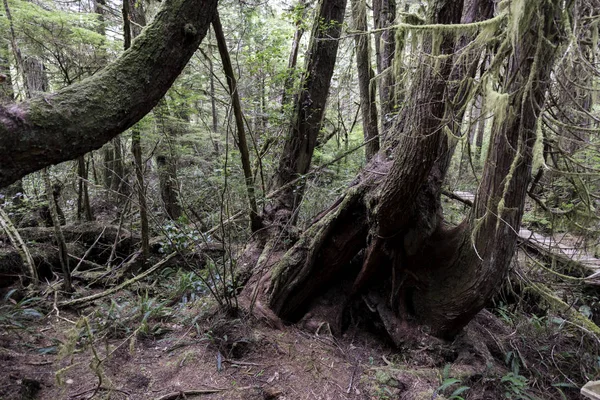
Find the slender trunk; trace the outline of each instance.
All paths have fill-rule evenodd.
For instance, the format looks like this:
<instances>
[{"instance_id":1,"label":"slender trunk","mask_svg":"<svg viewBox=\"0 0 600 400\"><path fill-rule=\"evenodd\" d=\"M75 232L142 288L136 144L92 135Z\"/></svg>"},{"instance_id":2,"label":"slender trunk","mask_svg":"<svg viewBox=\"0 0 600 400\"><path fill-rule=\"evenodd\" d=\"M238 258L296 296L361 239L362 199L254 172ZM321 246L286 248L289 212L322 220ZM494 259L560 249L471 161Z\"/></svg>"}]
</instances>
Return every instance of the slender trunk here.
<instances>
[{"instance_id":1,"label":"slender trunk","mask_svg":"<svg viewBox=\"0 0 600 400\"><path fill-rule=\"evenodd\" d=\"M80 220L84 217L86 221L93 221L89 199L88 184L87 185L88 177L88 169L86 163L85 156L81 156L77 158L78 181L78 189L77 212L77 219Z\"/></svg>"},{"instance_id":2,"label":"slender trunk","mask_svg":"<svg viewBox=\"0 0 600 400\"><path fill-rule=\"evenodd\" d=\"M379 150L378 125L377 109L375 97L376 92L375 88L374 73L371 67L370 42L370 37L366 34L367 28L366 3L365 0L351 0L354 29L360 33L355 37L357 68L358 74L360 97L360 105L362 112L362 118L364 138L366 143L365 150L366 161L369 161Z\"/></svg>"},{"instance_id":3,"label":"slender trunk","mask_svg":"<svg viewBox=\"0 0 600 400\"><path fill-rule=\"evenodd\" d=\"M162 99L154 110L154 113L163 137L156 151L156 156L161 197L166 213L172 220L176 220L181 216L182 212L177 193L177 160L174 155L173 142L177 135L179 130L176 126L181 122L167 121L171 115L166 100Z\"/></svg>"},{"instance_id":4,"label":"slender trunk","mask_svg":"<svg viewBox=\"0 0 600 400\"><path fill-rule=\"evenodd\" d=\"M141 135L138 127L132 128L132 152L134 159L134 164L136 180L135 188L138 196L140 220L141 226L141 240L142 262L145 266L149 256L149 229L146 191L144 179L144 169L142 156ZM125 50L129 49L132 40L138 36L146 22L142 4L134 0L123 0L124 39L124 46Z\"/></svg>"},{"instance_id":5,"label":"slender trunk","mask_svg":"<svg viewBox=\"0 0 600 400\"><path fill-rule=\"evenodd\" d=\"M259 217L255 194L254 182L245 130L243 114L236 80L219 16L217 11L212 22L221 58L229 89L235 117L237 134L237 143L241 158L250 208L251 231L255 232L262 227L262 223Z\"/></svg>"},{"instance_id":6,"label":"slender trunk","mask_svg":"<svg viewBox=\"0 0 600 400\"><path fill-rule=\"evenodd\" d=\"M132 149L131 149L134 159L134 164L136 180L135 190L138 197L141 228L141 247L143 259L143 263L145 264L149 256L149 227L147 209L147 203L144 179L144 175L142 155L141 138L140 132L138 128L134 127L132 130Z\"/></svg>"},{"instance_id":7,"label":"slender trunk","mask_svg":"<svg viewBox=\"0 0 600 400\"><path fill-rule=\"evenodd\" d=\"M338 49L338 40L345 15L346 0L320 0L308 52L305 73L302 79L301 91L295 101L292 122L286 138L278 169L273 180L274 189L280 189L278 196L274 200L274 204L268 212L272 218L282 209L276 218L284 227L289 222L294 223L297 215L294 211L299 205L304 193L304 183L300 182L294 186L290 183L308 172L319 132L321 128Z\"/></svg>"},{"instance_id":8,"label":"slender trunk","mask_svg":"<svg viewBox=\"0 0 600 400\"><path fill-rule=\"evenodd\" d=\"M304 26L306 17L306 11L307 5L306 0L299 0L296 6L296 21L295 19L296 28L293 39L287 69L288 69L286 78L284 82L284 88L283 88L281 104L283 110L289 104L294 84L297 62L300 44L302 38L305 30Z\"/></svg>"},{"instance_id":9,"label":"slender trunk","mask_svg":"<svg viewBox=\"0 0 600 400\"><path fill-rule=\"evenodd\" d=\"M381 77L381 82L379 86L379 90L381 109L381 124L384 135L392 124L393 115L396 111L395 91L394 87L395 83L395 75L392 67L395 56L396 43L395 36L395 30L390 28L395 24L396 16L396 0L373 0L373 8L375 29L382 31L375 36L378 73Z\"/></svg>"},{"instance_id":10,"label":"slender trunk","mask_svg":"<svg viewBox=\"0 0 600 400\"><path fill-rule=\"evenodd\" d=\"M47 200L57 243L59 251L59 257L61 264L63 273L64 287L65 292L69 293L73 292L71 280L71 275L67 250L65 239L62 232L60 218L58 210L58 206L56 202L55 195L56 190L51 183L48 168L45 168L42 173L44 181Z\"/></svg>"}]
</instances>

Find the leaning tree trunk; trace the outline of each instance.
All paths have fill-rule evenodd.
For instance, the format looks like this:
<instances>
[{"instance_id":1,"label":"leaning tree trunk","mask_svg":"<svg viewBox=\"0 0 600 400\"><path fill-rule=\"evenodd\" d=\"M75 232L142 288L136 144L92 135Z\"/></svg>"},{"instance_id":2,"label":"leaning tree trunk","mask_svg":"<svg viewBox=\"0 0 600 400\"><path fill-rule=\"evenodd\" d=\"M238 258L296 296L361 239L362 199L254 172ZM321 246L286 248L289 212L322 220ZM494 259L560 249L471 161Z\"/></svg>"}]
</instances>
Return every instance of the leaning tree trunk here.
<instances>
[{"instance_id":1,"label":"leaning tree trunk","mask_svg":"<svg viewBox=\"0 0 600 400\"><path fill-rule=\"evenodd\" d=\"M267 210L266 218L272 222L283 225L294 223L297 215L296 209L299 205L304 193L304 187L303 182L291 183L308 172L319 132L321 127L338 50L338 39L341 33L347 0L321 0L318 7L312 33L305 70L301 84L301 90L295 101L291 125L288 132L277 171L273 179L273 189L278 190L278 194L273 200L273 206Z\"/></svg>"},{"instance_id":2,"label":"leaning tree trunk","mask_svg":"<svg viewBox=\"0 0 600 400\"><path fill-rule=\"evenodd\" d=\"M99 147L137 122L153 108L179 75L205 35L216 8L217 0L174 0L164 3L153 20L152 27L145 30L126 52L116 61L99 73L79 83L65 88L56 93L9 106L0 106L0 159L5 161L0 164L0 187L8 185L29 173L50 165L69 160Z\"/></svg>"},{"instance_id":3,"label":"leaning tree trunk","mask_svg":"<svg viewBox=\"0 0 600 400\"><path fill-rule=\"evenodd\" d=\"M443 181L451 148L445 138L444 129L457 128L448 117L458 115L449 100L465 99L445 58L421 63L411 94L411 109L394 160L389 162L379 155L367 167L344 196L319 218L281 259L270 273L269 305L278 316L287 320L296 320L302 316L318 293L338 281L350 277L354 282L348 294L363 294L379 315L395 343L401 343L406 321L415 320L428 327L438 336L453 336L491 299L507 271L516 243L532 161L531 151L535 138L535 131L545 99L556 49L560 43L561 3L555 2L529 2L518 20L506 13L473 28L498 27L505 17L511 27L485 79L494 79L501 69L508 74L502 93L493 93L496 117L493 128L493 145L472 212L459 227L445 227L439 206L440 186ZM459 21L462 4L441 0L432 7L439 12L433 22L449 25ZM362 267L358 273L348 265L362 247L366 250ZM448 53L449 48L442 42L439 52Z\"/></svg>"}]
</instances>

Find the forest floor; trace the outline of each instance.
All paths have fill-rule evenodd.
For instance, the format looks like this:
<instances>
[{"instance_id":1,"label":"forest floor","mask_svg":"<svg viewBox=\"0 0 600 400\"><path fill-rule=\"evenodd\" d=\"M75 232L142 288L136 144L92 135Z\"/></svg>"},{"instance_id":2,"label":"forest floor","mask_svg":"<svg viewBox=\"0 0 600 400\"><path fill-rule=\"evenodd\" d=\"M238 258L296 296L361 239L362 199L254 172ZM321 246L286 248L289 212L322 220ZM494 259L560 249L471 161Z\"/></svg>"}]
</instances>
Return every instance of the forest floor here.
<instances>
[{"instance_id":1,"label":"forest floor","mask_svg":"<svg viewBox=\"0 0 600 400\"><path fill-rule=\"evenodd\" d=\"M36 309L20 308L23 319L18 322L18 313L11 314L14 320L3 319L0 329L0 399L192 399L415 399L579 399L577 384L567 374L572 372L555 356L549 357L549 348L561 354L572 352L568 357L575 366L586 361L580 356L584 341L571 331L540 327L541 331L534 331L526 317L515 327L485 309L454 342L443 342L422 333L401 349L393 349L385 339L364 327L352 327L341 337L333 337L325 323L313 332L291 326L276 329L250 317L224 316L206 299L161 308L161 312L134 325L128 319L123 299L136 297L135 292L122 291L100 304L91 304L85 309L58 312L49 299ZM557 372L545 382L540 364L560 363L566 374L564 378ZM153 302L143 295L145 304L137 303L146 316L152 314Z\"/></svg>"}]
</instances>

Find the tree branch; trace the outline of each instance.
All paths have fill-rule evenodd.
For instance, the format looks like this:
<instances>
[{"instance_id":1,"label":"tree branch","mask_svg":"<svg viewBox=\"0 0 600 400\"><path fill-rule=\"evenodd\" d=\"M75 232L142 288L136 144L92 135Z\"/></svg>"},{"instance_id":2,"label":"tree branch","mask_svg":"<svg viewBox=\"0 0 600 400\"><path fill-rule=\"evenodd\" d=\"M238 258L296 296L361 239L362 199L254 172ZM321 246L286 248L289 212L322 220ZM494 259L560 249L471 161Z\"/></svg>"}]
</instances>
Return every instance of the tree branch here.
<instances>
[{"instance_id":1,"label":"tree branch","mask_svg":"<svg viewBox=\"0 0 600 400\"><path fill-rule=\"evenodd\" d=\"M184 68L205 35L216 10L217 0L175 0L165 2L153 21L134 42L129 50L101 72L81 82L49 95L32 99L22 103L0 107L0 187L7 186L27 174L47 166L69 160L98 148L115 136L132 126L151 110L163 96Z\"/></svg>"}]
</instances>

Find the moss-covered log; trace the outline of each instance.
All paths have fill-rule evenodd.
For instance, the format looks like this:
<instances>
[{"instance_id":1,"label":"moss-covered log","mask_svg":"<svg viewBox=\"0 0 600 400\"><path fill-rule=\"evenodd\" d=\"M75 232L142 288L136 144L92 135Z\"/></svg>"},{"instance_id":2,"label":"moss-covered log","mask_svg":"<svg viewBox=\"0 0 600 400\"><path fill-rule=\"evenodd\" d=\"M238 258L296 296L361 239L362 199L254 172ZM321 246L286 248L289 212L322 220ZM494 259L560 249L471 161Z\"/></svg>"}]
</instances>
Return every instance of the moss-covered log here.
<instances>
[{"instance_id":1,"label":"moss-covered log","mask_svg":"<svg viewBox=\"0 0 600 400\"><path fill-rule=\"evenodd\" d=\"M94 76L58 92L8 106L0 106L0 187L4 187L29 173L50 165L65 161L99 148L110 139L133 125L151 110L163 96L183 69L204 37L216 10L217 0L173 0L165 2L153 21L118 60Z\"/></svg>"}]
</instances>

